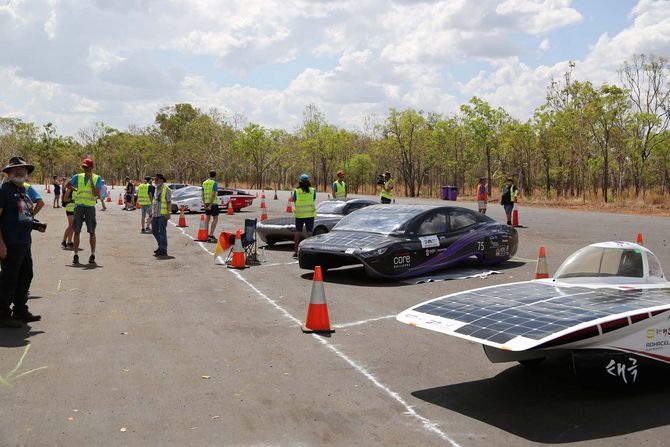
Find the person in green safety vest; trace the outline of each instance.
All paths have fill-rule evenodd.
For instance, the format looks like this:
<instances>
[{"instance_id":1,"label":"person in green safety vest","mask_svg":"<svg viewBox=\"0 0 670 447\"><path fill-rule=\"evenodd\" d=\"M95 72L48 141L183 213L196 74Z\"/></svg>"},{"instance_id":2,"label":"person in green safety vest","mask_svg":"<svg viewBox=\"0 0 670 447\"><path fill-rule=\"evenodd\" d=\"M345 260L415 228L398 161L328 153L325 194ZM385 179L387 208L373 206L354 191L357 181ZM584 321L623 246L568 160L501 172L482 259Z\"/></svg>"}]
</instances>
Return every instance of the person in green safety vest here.
<instances>
[{"instance_id":1,"label":"person in green safety vest","mask_svg":"<svg viewBox=\"0 0 670 447\"><path fill-rule=\"evenodd\" d=\"M311 186L310 177L306 174L302 174L299 179L298 187L293 192L294 211L295 223L294 250L293 258L298 256L298 247L302 239L303 228L305 228L308 237L311 237L313 229L316 212L315 202L316 198L316 189Z\"/></svg>"},{"instance_id":2,"label":"person in green safety vest","mask_svg":"<svg viewBox=\"0 0 670 447\"><path fill-rule=\"evenodd\" d=\"M65 209L66 216L68 224L64 232L63 239L60 246L64 249L69 249L73 247L73 237L74 233L73 226L73 220L75 205L75 199L76 191L72 190L66 187L62 195L62 205Z\"/></svg>"},{"instance_id":3,"label":"person in green safety vest","mask_svg":"<svg viewBox=\"0 0 670 447\"><path fill-rule=\"evenodd\" d=\"M514 183L512 178L510 177L506 179L506 183L502 190L501 197L501 204L504 208L506 214L507 220L507 225L512 225L512 217L514 205L516 201L517 193L517 187Z\"/></svg>"},{"instance_id":4,"label":"person in green safety vest","mask_svg":"<svg viewBox=\"0 0 670 447\"><path fill-rule=\"evenodd\" d=\"M154 256L159 257L164 257L168 256L167 250L168 246L167 229L167 222L170 218L171 206L171 198L172 190L165 184L166 178L161 174L155 174L155 192L152 204L152 231L158 245L158 249L154 251Z\"/></svg>"},{"instance_id":5,"label":"person in green safety vest","mask_svg":"<svg viewBox=\"0 0 670 447\"><path fill-rule=\"evenodd\" d=\"M150 232L151 212L151 205L153 201L153 197L155 192L155 188L151 183L152 179L150 175L145 177L145 182L139 185L138 192L137 201L141 208L141 233Z\"/></svg>"},{"instance_id":6,"label":"person in green safety vest","mask_svg":"<svg viewBox=\"0 0 670 447\"><path fill-rule=\"evenodd\" d=\"M202 201L204 205L206 217L205 222L205 226L207 230L208 238L208 242L216 243L217 239L215 235L215 230L218 223L218 217L220 213L218 198L218 183L216 180L217 172L213 170L209 172L209 179L205 180L202 185Z\"/></svg>"},{"instance_id":7,"label":"person in green safety vest","mask_svg":"<svg viewBox=\"0 0 670 447\"><path fill-rule=\"evenodd\" d=\"M384 175L384 182L380 185L381 187L380 196L382 204L391 204L393 199L393 194L392 192L394 188L394 184L391 178L391 173L387 171Z\"/></svg>"},{"instance_id":8,"label":"person in green safety vest","mask_svg":"<svg viewBox=\"0 0 670 447\"><path fill-rule=\"evenodd\" d=\"M89 241L91 250L91 254L89 258L89 264L95 264L96 235L95 232L97 224L96 217L96 203L102 187L102 178L93 172L94 162L90 159L84 159L81 166L84 172L74 175L66 187L69 189L78 191L75 198L75 208L73 218L74 242L74 254L72 264L79 265L79 255L80 234L84 221L86 224L87 231L89 234Z\"/></svg>"},{"instance_id":9,"label":"person in green safety vest","mask_svg":"<svg viewBox=\"0 0 670 447\"><path fill-rule=\"evenodd\" d=\"M344 171L340 170L337 173L337 179L332 185L333 199L342 199L347 197L347 186L344 180L344 175L345 177Z\"/></svg>"}]
</instances>

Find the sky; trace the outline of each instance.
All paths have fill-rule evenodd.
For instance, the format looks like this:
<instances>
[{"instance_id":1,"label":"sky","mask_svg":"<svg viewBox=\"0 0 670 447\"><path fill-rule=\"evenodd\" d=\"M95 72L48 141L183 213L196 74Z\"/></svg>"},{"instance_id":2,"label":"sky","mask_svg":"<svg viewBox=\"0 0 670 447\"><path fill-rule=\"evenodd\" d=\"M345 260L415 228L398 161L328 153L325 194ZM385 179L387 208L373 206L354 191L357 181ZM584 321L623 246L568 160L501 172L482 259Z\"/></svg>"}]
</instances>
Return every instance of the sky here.
<instances>
[{"instance_id":1,"label":"sky","mask_svg":"<svg viewBox=\"0 0 670 447\"><path fill-rule=\"evenodd\" d=\"M670 58L670 0L237 0L0 0L0 115L37 123L54 122L60 134L71 135L98 122L120 129L152 124L159 108L187 101L204 111L215 108L228 117L241 113L250 122L291 131L301 123L304 108L313 102L329 122L352 130L362 129L367 119L383 117L392 108L452 114L474 95L505 109L513 116L525 121L543 101L551 78L561 78L571 60L575 62L573 78L598 83L617 81L617 69L635 54L653 54Z\"/></svg>"}]
</instances>

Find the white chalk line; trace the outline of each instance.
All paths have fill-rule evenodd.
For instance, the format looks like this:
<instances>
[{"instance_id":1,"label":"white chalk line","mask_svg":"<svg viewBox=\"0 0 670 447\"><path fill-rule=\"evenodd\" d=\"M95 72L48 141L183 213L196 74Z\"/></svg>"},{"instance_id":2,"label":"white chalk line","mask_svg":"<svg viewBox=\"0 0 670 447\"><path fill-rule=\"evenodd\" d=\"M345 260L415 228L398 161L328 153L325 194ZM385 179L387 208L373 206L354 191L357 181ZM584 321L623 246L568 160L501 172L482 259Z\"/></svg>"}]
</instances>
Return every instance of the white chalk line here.
<instances>
[{"instance_id":1,"label":"white chalk line","mask_svg":"<svg viewBox=\"0 0 670 447\"><path fill-rule=\"evenodd\" d=\"M407 403L399 394L380 382L375 376L363 367L358 364L332 344L322 337L316 334L312 334L312 337L317 340L383 391L394 400L406 409L404 414L411 416L420 421L425 429L430 432L435 434L442 439L448 442L454 447L460 447L459 444L448 435L439 429L438 425L427 418L417 413L412 406ZM298 327L302 327L302 321L298 319L278 303L260 290L245 278L236 270L230 270L236 277L277 310ZM361 322L349 323L348 326L356 324L364 324L365 322L394 317L394 316L386 316L368 320ZM211 255L215 254L207 249L203 243L199 241L198 245L206 252ZM192 239L194 239L181 228L177 227L185 235ZM335 326L336 327L347 327L346 323L345 325Z\"/></svg>"},{"instance_id":2,"label":"white chalk line","mask_svg":"<svg viewBox=\"0 0 670 447\"><path fill-rule=\"evenodd\" d=\"M396 313L391 315L387 315L379 317L372 318L370 319L353 322L340 324L338 325L333 325L333 327L337 329L340 328L344 328L356 326L365 324L376 321L394 318L396 317Z\"/></svg>"}]
</instances>

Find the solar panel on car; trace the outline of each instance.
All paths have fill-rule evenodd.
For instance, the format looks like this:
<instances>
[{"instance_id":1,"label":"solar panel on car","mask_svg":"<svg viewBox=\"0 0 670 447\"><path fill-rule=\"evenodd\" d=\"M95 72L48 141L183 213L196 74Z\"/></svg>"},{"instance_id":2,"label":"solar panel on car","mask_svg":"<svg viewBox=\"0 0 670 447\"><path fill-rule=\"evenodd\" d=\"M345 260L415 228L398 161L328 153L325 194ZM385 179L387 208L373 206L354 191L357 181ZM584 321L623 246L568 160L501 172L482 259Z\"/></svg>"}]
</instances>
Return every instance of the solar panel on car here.
<instances>
[{"instance_id":1,"label":"solar panel on car","mask_svg":"<svg viewBox=\"0 0 670 447\"><path fill-rule=\"evenodd\" d=\"M500 347L514 339L523 338L527 347L538 346L548 339L552 339L561 332L599 320L607 321L617 315L660 306L670 307L670 289L623 290L617 289L594 289L582 287L560 287L545 283L530 282L498 286L445 296L419 305L404 312L409 323L412 317L423 316L422 327L428 327L444 332L476 339L490 345ZM436 316L449 321L436 320Z\"/></svg>"}]
</instances>

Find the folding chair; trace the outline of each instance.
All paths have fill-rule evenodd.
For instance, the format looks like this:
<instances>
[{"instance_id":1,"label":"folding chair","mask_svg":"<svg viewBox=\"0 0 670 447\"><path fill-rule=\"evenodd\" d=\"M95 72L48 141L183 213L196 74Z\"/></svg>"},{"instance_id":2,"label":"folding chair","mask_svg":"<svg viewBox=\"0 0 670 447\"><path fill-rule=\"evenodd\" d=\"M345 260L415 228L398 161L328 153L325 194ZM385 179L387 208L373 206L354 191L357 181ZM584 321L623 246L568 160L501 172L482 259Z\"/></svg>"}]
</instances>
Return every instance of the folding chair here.
<instances>
[{"instance_id":1,"label":"folding chair","mask_svg":"<svg viewBox=\"0 0 670 447\"><path fill-rule=\"evenodd\" d=\"M256 233L257 219L245 219L244 230L243 234L241 236L241 240L242 246L245 252L245 255L248 265L259 264L257 252ZM232 246L225 260L226 264L230 262L232 258L233 247ZM231 234L232 244L234 241L234 235Z\"/></svg>"}]
</instances>

